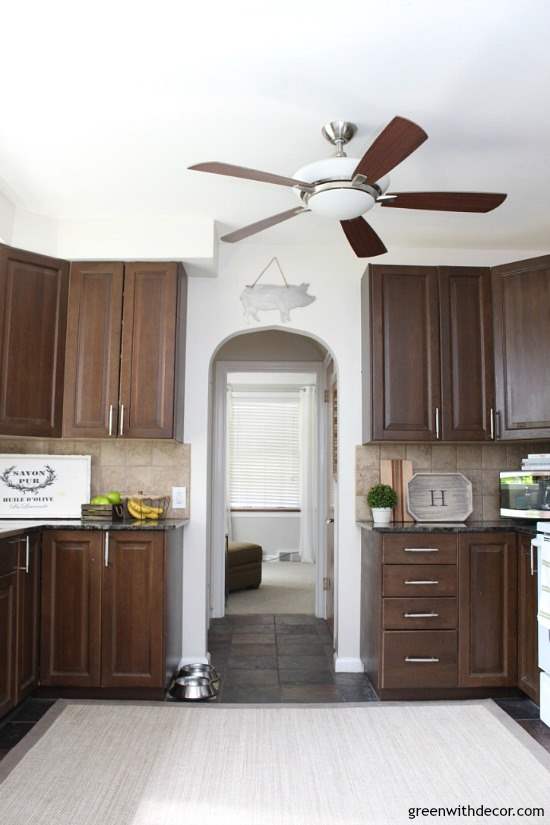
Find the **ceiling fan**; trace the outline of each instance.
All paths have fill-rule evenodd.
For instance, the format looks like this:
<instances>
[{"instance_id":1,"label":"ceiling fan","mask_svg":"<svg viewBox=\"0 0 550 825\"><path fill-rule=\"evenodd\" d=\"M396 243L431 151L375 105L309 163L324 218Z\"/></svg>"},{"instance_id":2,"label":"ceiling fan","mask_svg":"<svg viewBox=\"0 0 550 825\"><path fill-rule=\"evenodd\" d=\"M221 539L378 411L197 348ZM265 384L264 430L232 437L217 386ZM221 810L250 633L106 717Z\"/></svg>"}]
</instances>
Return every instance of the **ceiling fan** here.
<instances>
[{"instance_id":1,"label":"ceiling fan","mask_svg":"<svg viewBox=\"0 0 550 825\"><path fill-rule=\"evenodd\" d=\"M505 200L507 194L468 192L419 192L387 193L390 182L388 173L420 146L429 137L422 128L408 119L396 116L377 137L361 159L347 157L343 147L352 139L358 128L351 122L339 120L328 123L322 130L323 136L337 148L335 156L308 164L297 171L293 177L286 177L240 166L217 162L209 162L192 165L190 169L291 187L299 194L301 205L256 222L223 236L221 241L236 242L296 216L309 211L339 220L349 243L358 257L365 258L383 254L388 250L378 235L362 216L377 204L384 207L482 213L493 210Z\"/></svg>"}]
</instances>

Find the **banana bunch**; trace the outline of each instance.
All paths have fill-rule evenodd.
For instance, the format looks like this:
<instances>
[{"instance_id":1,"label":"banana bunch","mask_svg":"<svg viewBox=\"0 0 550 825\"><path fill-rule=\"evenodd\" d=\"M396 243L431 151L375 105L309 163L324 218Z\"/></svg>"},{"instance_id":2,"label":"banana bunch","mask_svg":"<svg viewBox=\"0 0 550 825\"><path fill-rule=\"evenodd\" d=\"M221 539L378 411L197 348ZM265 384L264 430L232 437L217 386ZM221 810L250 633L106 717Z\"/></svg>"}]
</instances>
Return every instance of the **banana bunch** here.
<instances>
[{"instance_id":1,"label":"banana bunch","mask_svg":"<svg viewBox=\"0 0 550 825\"><path fill-rule=\"evenodd\" d=\"M146 504L141 500L137 498L129 498L127 501L127 505L128 511L133 518L139 520L158 520L162 515L164 511L162 507L157 507Z\"/></svg>"}]
</instances>

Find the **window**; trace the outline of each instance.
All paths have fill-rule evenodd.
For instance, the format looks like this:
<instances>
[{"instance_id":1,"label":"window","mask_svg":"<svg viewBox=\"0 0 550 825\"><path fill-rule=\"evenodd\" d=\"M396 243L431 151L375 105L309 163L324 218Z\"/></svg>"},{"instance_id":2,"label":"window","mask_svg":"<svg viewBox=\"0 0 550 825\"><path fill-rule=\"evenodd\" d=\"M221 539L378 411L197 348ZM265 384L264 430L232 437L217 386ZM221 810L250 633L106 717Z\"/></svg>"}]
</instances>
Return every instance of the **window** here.
<instances>
[{"instance_id":1,"label":"window","mask_svg":"<svg viewBox=\"0 0 550 825\"><path fill-rule=\"evenodd\" d=\"M231 391L228 396L228 484L229 504L232 509L297 509L300 505L299 392L249 392Z\"/></svg>"}]
</instances>

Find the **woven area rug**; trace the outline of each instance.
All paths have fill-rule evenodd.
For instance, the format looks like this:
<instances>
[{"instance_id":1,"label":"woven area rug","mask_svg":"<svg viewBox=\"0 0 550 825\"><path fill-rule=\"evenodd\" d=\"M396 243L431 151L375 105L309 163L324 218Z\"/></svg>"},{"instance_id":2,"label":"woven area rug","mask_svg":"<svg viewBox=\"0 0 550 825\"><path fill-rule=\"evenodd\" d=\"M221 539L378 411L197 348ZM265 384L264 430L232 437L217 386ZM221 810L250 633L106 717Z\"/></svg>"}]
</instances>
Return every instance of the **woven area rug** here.
<instances>
[{"instance_id":1,"label":"woven area rug","mask_svg":"<svg viewBox=\"0 0 550 825\"><path fill-rule=\"evenodd\" d=\"M550 755L491 702L366 704L361 706L239 706L58 702L17 747L0 764L0 822L4 825L182 825L186 823L213 823L221 825L388 825L411 822L410 809L468 806L545 808L545 816L507 817L462 816L414 817L415 822L545 822L550 815Z\"/></svg>"}]
</instances>

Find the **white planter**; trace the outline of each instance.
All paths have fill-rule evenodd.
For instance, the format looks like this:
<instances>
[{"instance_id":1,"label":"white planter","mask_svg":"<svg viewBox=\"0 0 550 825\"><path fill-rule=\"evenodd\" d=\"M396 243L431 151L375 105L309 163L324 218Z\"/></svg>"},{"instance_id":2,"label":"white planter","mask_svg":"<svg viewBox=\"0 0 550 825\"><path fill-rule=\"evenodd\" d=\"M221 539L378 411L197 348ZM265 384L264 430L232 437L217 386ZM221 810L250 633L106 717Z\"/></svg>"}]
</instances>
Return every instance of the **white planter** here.
<instances>
[{"instance_id":1,"label":"white planter","mask_svg":"<svg viewBox=\"0 0 550 825\"><path fill-rule=\"evenodd\" d=\"M374 524L379 525L386 525L391 523L392 519L392 515L393 511L392 508L380 508L372 507L371 510Z\"/></svg>"}]
</instances>

